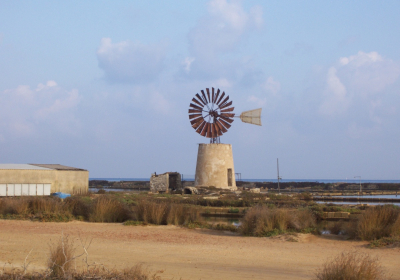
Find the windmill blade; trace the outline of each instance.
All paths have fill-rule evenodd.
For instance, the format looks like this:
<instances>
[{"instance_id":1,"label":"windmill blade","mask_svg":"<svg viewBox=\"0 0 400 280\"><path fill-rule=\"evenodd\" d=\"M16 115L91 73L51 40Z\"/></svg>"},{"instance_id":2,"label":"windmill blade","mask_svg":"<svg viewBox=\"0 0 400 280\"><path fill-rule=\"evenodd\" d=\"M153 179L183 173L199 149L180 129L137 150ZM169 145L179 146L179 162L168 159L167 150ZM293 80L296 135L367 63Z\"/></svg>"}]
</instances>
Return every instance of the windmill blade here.
<instances>
[{"instance_id":1,"label":"windmill blade","mask_svg":"<svg viewBox=\"0 0 400 280\"><path fill-rule=\"evenodd\" d=\"M196 130L204 121L205 120L201 120L197 122L192 125L192 127Z\"/></svg>"},{"instance_id":2,"label":"windmill blade","mask_svg":"<svg viewBox=\"0 0 400 280\"><path fill-rule=\"evenodd\" d=\"M219 121L220 120L216 120L216 123L217 125L224 134L225 132L226 134L227 130Z\"/></svg>"},{"instance_id":3,"label":"windmill blade","mask_svg":"<svg viewBox=\"0 0 400 280\"><path fill-rule=\"evenodd\" d=\"M219 115L226 118L232 118L236 115L235 114L229 113L223 113Z\"/></svg>"},{"instance_id":4,"label":"windmill blade","mask_svg":"<svg viewBox=\"0 0 400 280\"><path fill-rule=\"evenodd\" d=\"M242 112L240 116L240 118L242 121L243 122L261 126L261 114L262 108L258 108L260 109L256 109Z\"/></svg>"},{"instance_id":5,"label":"windmill blade","mask_svg":"<svg viewBox=\"0 0 400 280\"><path fill-rule=\"evenodd\" d=\"M212 138L212 123L210 123L208 127L208 128L207 136L205 137Z\"/></svg>"},{"instance_id":6,"label":"windmill blade","mask_svg":"<svg viewBox=\"0 0 400 280\"><path fill-rule=\"evenodd\" d=\"M198 99L193 98L192 101L202 107L205 106L197 100Z\"/></svg>"},{"instance_id":7,"label":"windmill blade","mask_svg":"<svg viewBox=\"0 0 400 280\"><path fill-rule=\"evenodd\" d=\"M212 125L212 136L213 138L218 136L216 135L218 134L216 129L216 125L214 122Z\"/></svg>"},{"instance_id":8,"label":"windmill blade","mask_svg":"<svg viewBox=\"0 0 400 280\"><path fill-rule=\"evenodd\" d=\"M201 89L202 97L203 97L203 101L207 104L209 103L207 100L206 96L203 89L202 91Z\"/></svg>"},{"instance_id":9,"label":"windmill blade","mask_svg":"<svg viewBox=\"0 0 400 280\"><path fill-rule=\"evenodd\" d=\"M225 95L225 92L223 92L217 103L218 106L220 102Z\"/></svg>"},{"instance_id":10,"label":"windmill blade","mask_svg":"<svg viewBox=\"0 0 400 280\"><path fill-rule=\"evenodd\" d=\"M206 133L208 130L209 123L207 122L206 122L204 127L201 133L202 136L206 136Z\"/></svg>"},{"instance_id":11,"label":"windmill blade","mask_svg":"<svg viewBox=\"0 0 400 280\"><path fill-rule=\"evenodd\" d=\"M226 101L230 98L229 97L228 95L222 102L220 108L224 106L225 102L228 102Z\"/></svg>"},{"instance_id":12,"label":"windmill blade","mask_svg":"<svg viewBox=\"0 0 400 280\"><path fill-rule=\"evenodd\" d=\"M212 103L214 103L215 96L214 89L212 86Z\"/></svg>"},{"instance_id":13,"label":"windmill blade","mask_svg":"<svg viewBox=\"0 0 400 280\"><path fill-rule=\"evenodd\" d=\"M214 102L215 104L218 99L218 95L219 96L220 91L218 88Z\"/></svg>"},{"instance_id":14,"label":"windmill blade","mask_svg":"<svg viewBox=\"0 0 400 280\"><path fill-rule=\"evenodd\" d=\"M210 93L209 88L206 88L208 99L209 104L211 101L210 97Z\"/></svg>"},{"instance_id":15,"label":"windmill blade","mask_svg":"<svg viewBox=\"0 0 400 280\"><path fill-rule=\"evenodd\" d=\"M232 108L229 108L221 110L221 112L230 112L234 110L234 107L230 107Z\"/></svg>"},{"instance_id":16,"label":"windmill blade","mask_svg":"<svg viewBox=\"0 0 400 280\"><path fill-rule=\"evenodd\" d=\"M206 123L204 120L196 130L197 133L201 134L202 131Z\"/></svg>"},{"instance_id":17,"label":"windmill blade","mask_svg":"<svg viewBox=\"0 0 400 280\"><path fill-rule=\"evenodd\" d=\"M221 119L227 122L232 123L233 121L233 119L223 116L220 116Z\"/></svg>"},{"instance_id":18,"label":"windmill blade","mask_svg":"<svg viewBox=\"0 0 400 280\"><path fill-rule=\"evenodd\" d=\"M223 127L224 125L226 129L228 129L232 126L231 125L227 123L224 119L221 118L219 121L223 124Z\"/></svg>"},{"instance_id":19,"label":"windmill blade","mask_svg":"<svg viewBox=\"0 0 400 280\"><path fill-rule=\"evenodd\" d=\"M204 105L205 107L206 103L205 104L201 96L197 93L196 96L198 99L198 101L199 99L202 104L203 107Z\"/></svg>"},{"instance_id":20,"label":"windmill blade","mask_svg":"<svg viewBox=\"0 0 400 280\"><path fill-rule=\"evenodd\" d=\"M202 117L202 114L191 114L193 115L189 115L189 119L197 118L198 117Z\"/></svg>"},{"instance_id":21,"label":"windmill blade","mask_svg":"<svg viewBox=\"0 0 400 280\"><path fill-rule=\"evenodd\" d=\"M227 103L226 103L221 106L220 105L220 109L223 109L232 105L232 101L231 101Z\"/></svg>"},{"instance_id":22,"label":"windmill blade","mask_svg":"<svg viewBox=\"0 0 400 280\"><path fill-rule=\"evenodd\" d=\"M198 106L191 103L190 102L190 107L197 109L202 111L203 108Z\"/></svg>"},{"instance_id":23,"label":"windmill blade","mask_svg":"<svg viewBox=\"0 0 400 280\"><path fill-rule=\"evenodd\" d=\"M188 112L189 114L194 113L202 113L203 110L193 109L189 109Z\"/></svg>"},{"instance_id":24,"label":"windmill blade","mask_svg":"<svg viewBox=\"0 0 400 280\"><path fill-rule=\"evenodd\" d=\"M203 122L203 118L202 117L195 119L189 122L193 125L192 126L197 123L201 123L202 120Z\"/></svg>"},{"instance_id":25,"label":"windmill blade","mask_svg":"<svg viewBox=\"0 0 400 280\"><path fill-rule=\"evenodd\" d=\"M220 136L223 134L220 128L217 123L216 121L214 124L217 136L219 137Z\"/></svg>"}]
</instances>

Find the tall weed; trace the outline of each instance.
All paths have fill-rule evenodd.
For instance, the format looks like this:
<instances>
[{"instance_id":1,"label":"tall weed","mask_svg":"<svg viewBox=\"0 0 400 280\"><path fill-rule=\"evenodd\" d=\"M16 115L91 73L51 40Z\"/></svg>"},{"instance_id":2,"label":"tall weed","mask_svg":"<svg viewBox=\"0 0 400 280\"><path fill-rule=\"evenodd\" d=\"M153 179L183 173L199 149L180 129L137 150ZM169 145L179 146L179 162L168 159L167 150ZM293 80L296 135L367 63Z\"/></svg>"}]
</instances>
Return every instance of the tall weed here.
<instances>
[{"instance_id":1,"label":"tall weed","mask_svg":"<svg viewBox=\"0 0 400 280\"><path fill-rule=\"evenodd\" d=\"M316 274L316 279L321 280L375 280L386 279L385 274L381 265L377 259L372 259L369 255L365 254L360 254L356 252L351 252L347 253L343 253L332 260L326 262L322 267Z\"/></svg>"}]
</instances>

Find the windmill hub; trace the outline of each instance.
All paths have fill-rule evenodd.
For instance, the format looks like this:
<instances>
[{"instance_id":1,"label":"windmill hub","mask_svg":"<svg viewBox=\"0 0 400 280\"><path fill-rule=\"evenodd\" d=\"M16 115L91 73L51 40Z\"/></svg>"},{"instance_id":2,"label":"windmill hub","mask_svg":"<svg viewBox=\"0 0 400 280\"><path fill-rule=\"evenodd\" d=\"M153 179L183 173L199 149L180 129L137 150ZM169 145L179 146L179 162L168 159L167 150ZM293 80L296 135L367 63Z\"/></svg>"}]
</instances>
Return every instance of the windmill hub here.
<instances>
[{"instance_id":1,"label":"windmill hub","mask_svg":"<svg viewBox=\"0 0 400 280\"><path fill-rule=\"evenodd\" d=\"M189 111L189 119L192 126L200 135L210 139L210 144L200 144L199 146L196 169L195 182L195 186L213 186L219 188L232 189L236 189L235 175L233 164L232 147L228 144L220 144L220 136L227 132L234 120L235 114L233 111L232 101L229 101L229 96L217 89L217 91L213 88L206 88L206 92L201 89L201 94L197 93L190 104ZM259 125L261 125L261 109L246 111L241 113L240 118L243 122Z\"/></svg>"}]
</instances>

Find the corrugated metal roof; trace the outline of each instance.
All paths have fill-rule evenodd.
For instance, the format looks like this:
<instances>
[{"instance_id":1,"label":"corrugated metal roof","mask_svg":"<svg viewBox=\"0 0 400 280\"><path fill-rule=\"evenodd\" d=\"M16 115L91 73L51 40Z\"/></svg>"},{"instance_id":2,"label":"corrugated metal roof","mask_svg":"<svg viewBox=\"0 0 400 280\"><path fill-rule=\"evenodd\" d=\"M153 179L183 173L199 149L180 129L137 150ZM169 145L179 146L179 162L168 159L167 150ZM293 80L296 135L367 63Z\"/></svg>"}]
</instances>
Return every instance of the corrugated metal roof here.
<instances>
[{"instance_id":1,"label":"corrugated metal roof","mask_svg":"<svg viewBox=\"0 0 400 280\"><path fill-rule=\"evenodd\" d=\"M52 170L49 168L38 166L27 164L0 164L0 170Z\"/></svg>"},{"instance_id":2,"label":"corrugated metal roof","mask_svg":"<svg viewBox=\"0 0 400 280\"><path fill-rule=\"evenodd\" d=\"M66 166L58 164L31 164L29 165L40 167L56 170L60 170L79 171L86 171L88 170L72 167Z\"/></svg>"}]
</instances>

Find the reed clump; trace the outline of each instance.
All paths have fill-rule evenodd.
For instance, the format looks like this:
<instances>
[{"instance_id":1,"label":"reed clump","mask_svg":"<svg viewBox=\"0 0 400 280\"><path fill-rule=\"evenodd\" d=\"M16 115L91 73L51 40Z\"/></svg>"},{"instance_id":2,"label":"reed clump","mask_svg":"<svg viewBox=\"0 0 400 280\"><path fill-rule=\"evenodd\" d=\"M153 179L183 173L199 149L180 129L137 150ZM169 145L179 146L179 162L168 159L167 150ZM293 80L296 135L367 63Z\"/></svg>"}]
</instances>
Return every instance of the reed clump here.
<instances>
[{"instance_id":1,"label":"reed clump","mask_svg":"<svg viewBox=\"0 0 400 280\"><path fill-rule=\"evenodd\" d=\"M25 216L29 214L30 210L29 199L28 199L24 197L20 197L22 198L14 199L8 199L6 198L0 199L0 214L3 215L18 215Z\"/></svg>"},{"instance_id":2,"label":"reed clump","mask_svg":"<svg viewBox=\"0 0 400 280\"><path fill-rule=\"evenodd\" d=\"M327 261L322 267L316 274L316 279L321 280L344 280L342 279L351 280L377 280L386 279L385 274L381 265L378 259L371 258L368 254L362 254L355 252L346 252L348 253L343 253L336 257L332 260Z\"/></svg>"},{"instance_id":3,"label":"reed clump","mask_svg":"<svg viewBox=\"0 0 400 280\"><path fill-rule=\"evenodd\" d=\"M185 205L172 203L151 201L143 199L139 201L133 208L133 214L135 219L142 222L151 224L160 225L165 225L169 224L178 225L186 225L191 223L195 223L200 221L200 216L198 208Z\"/></svg>"},{"instance_id":4,"label":"reed clump","mask_svg":"<svg viewBox=\"0 0 400 280\"><path fill-rule=\"evenodd\" d=\"M244 235L261 236L269 236L282 233L288 230L300 231L316 227L316 220L313 214L310 210L306 209L291 210L287 209L275 208L272 209L264 205L258 205L258 206L250 208L246 213L238 230Z\"/></svg>"},{"instance_id":5,"label":"reed clump","mask_svg":"<svg viewBox=\"0 0 400 280\"><path fill-rule=\"evenodd\" d=\"M131 214L127 206L112 196L108 195L102 195L93 200L92 205L91 203L90 213L88 218L90 222L106 222L108 223L123 222L130 219Z\"/></svg>"},{"instance_id":6,"label":"reed clump","mask_svg":"<svg viewBox=\"0 0 400 280\"><path fill-rule=\"evenodd\" d=\"M55 243L50 245L50 254L48 262L48 267L50 271L50 275L57 277L65 276L69 274L73 266L72 260L74 259L74 255L75 249L73 243L67 236L62 235L60 239Z\"/></svg>"},{"instance_id":7,"label":"reed clump","mask_svg":"<svg viewBox=\"0 0 400 280\"><path fill-rule=\"evenodd\" d=\"M384 206L379 206L368 208L351 227L348 228L348 233L353 237L368 241L381 238L393 236L400 236L400 209L391 205L386 205Z\"/></svg>"}]
</instances>

